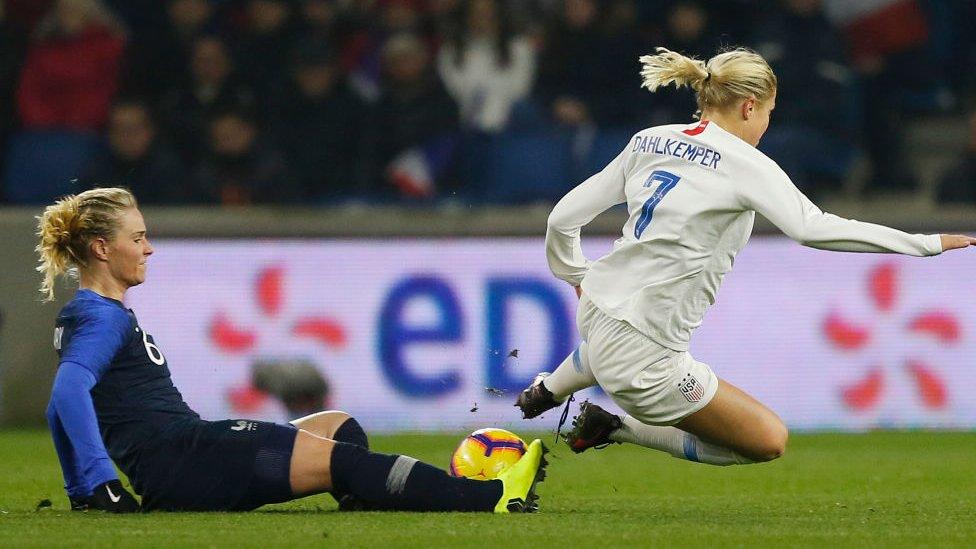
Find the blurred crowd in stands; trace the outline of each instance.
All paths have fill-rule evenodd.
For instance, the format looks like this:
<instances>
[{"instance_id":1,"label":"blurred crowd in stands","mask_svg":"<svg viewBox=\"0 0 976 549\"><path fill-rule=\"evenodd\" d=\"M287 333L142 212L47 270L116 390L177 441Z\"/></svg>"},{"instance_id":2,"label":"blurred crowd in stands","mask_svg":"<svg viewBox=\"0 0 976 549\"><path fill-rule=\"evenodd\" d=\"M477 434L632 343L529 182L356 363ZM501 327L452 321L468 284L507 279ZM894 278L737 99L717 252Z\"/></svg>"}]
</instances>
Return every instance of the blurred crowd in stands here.
<instances>
[{"instance_id":1,"label":"blurred crowd in stands","mask_svg":"<svg viewBox=\"0 0 976 549\"><path fill-rule=\"evenodd\" d=\"M761 146L813 197L839 188L857 158L868 160L867 191L912 190L918 176L906 163L905 122L922 115L971 116L969 154L944 175L937 195L945 201L976 202L976 93L976 2L964 0L708 0L5 0L0 6L0 201L33 205L92 186L127 185L147 204L201 204L514 203L554 200L617 154L636 130L655 124L692 122L696 108L690 90L668 90L652 94L640 88L638 57L661 45L705 60L722 47L741 45L756 49L771 62L780 82L775 118Z\"/></svg>"}]
</instances>

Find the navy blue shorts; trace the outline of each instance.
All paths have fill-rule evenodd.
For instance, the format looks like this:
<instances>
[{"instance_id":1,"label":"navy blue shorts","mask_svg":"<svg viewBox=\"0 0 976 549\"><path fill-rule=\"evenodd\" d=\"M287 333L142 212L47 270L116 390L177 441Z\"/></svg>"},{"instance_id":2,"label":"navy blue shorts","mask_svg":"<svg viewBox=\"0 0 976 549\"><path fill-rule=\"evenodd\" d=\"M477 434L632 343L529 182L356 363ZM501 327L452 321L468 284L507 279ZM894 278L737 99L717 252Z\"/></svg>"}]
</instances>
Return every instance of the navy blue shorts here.
<instances>
[{"instance_id":1,"label":"navy blue shorts","mask_svg":"<svg viewBox=\"0 0 976 549\"><path fill-rule=\"evenodd\" d=\"M290 486L290 462L297 430L294 426L250 420L229 420L210 422L201 420L178 426L160 435L149 447L142 449L138 465L129 473L133 486L142 496L143 509L150 510L190 511L232 511L251 510L265 504L283 502L293 498Z\"/></svg>"}]
</instances>

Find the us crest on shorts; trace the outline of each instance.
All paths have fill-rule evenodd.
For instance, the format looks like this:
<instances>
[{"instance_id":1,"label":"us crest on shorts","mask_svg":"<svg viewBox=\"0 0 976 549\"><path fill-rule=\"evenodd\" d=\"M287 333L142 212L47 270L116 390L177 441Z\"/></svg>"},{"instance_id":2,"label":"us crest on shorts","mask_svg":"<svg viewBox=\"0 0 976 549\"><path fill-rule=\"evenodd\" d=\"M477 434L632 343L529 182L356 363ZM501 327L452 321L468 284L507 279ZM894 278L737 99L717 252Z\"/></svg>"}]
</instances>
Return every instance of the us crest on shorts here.
<instances>
[{"instance_id":1,"label":"us crest on shorts","mask_svg":"<svg viewBox=\"0 0 976 549\"><path fill-rule=\"evenodd\" d=\"M679 384L679 389L682 394L688 401L693 403L698 402L703 398L705 390L702 384L692 375L688 373Z\"/></svg>"}]
</instances>

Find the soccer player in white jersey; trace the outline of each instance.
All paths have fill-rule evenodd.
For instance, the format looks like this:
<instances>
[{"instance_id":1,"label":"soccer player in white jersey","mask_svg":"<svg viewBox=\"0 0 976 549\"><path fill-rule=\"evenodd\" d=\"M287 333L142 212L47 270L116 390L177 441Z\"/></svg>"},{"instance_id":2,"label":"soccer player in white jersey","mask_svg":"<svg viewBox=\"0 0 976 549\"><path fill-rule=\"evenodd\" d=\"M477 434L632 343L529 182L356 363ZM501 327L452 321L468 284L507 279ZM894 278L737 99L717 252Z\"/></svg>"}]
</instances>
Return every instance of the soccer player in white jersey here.
<instances>
[{"instance_id":1,"label":"soccer player in white jersey","mask_svg":"<svg viewBox=\"0 0 976 549\"><path fill-rule=\"evenodd\" d=\"M723 277L732 267L734 257L749 239L756 211L802 245L827 250L927 256L976 244L969 236L908 234L888 227L841 218L821 211L793 185L789 177L756 147L767 128L776 102L777 79L764 58L746 48L723 52L703 63L660 47L655 55L641 56L643 85L652 92L666 85L689 86L696 92L700 120L696 123L657 126L637 133L613 161L562 198L549 216L546 243L548 262L554 275L574 286L580 299L576 322L584 343L551 374L540 374L515 403L528 419L554 407L577 390L599 384L626 413L619 417L585 401L566 440L575 452L614 442L629 442L670 453L676 457L719 466L773 460L783 454L789 432L772 410L716 375L688 352L690 337L714 299ZM585 258L580 245L580 228L609 207L626 202L630 216L611 252L594 262Z\"/></svg>"}]
</instances>

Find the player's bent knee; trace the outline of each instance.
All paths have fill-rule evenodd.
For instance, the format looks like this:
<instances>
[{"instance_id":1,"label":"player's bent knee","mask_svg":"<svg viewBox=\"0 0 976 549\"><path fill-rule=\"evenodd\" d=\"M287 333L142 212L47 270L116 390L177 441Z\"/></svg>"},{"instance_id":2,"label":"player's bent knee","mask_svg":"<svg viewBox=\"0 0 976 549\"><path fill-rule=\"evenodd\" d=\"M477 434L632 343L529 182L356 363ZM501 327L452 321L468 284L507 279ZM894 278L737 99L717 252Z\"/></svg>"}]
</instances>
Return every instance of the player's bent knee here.
<instances>
[{"instance_id":1,"label":"player's bent knee","mask_svg":"<svg viewBox=\"0 0 976 549\"><path fill-rule=\"evenodd\" d=\"M766 428L761 440L756 449L752 459L765 462L774 460L780 457L785 453L788 437L788 429L782 423L778 422L775 424L771 425Z\"/></svg>"}]
</instances>

